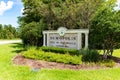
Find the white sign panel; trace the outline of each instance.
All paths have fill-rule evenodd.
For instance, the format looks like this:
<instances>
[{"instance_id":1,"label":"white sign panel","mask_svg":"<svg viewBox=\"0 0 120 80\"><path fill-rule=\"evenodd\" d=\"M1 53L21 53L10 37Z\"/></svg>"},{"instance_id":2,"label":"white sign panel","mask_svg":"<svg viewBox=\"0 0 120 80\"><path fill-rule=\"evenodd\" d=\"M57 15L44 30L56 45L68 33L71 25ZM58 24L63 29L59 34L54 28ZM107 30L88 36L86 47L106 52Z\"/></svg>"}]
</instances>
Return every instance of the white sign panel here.
<instances>
[{"instance_id":1,"label":"white sign panel","mask_svg":"<svg viewBox=\"0 0 120 80\"><path fill-rule=\"evenodd\" d=\"M78 40L77 35L76 33L72 34L74 33L67 33L63 36L61 36L57 33L50 33L49 36L49 46L59 47L66 48L71 48L76 49L78 44L77 43Z\"/></svg>"},{"instance_id":2,"label":"white sign panel","mask_svg":"<svg viewBox=\"0 0 120 80\"><path fill-rule=\"evenodd\" d=\"M43 46L51 46L65 48L70 48L79 50L82 49L82 33L86 34L85 35L85 48L89 47L88 46L88 36L89 30L87 29L75 29L69 30L64 27L60 27L60 28L57 29L59 30L51 30L43 31Z\"/></svg>"}]
</instances>

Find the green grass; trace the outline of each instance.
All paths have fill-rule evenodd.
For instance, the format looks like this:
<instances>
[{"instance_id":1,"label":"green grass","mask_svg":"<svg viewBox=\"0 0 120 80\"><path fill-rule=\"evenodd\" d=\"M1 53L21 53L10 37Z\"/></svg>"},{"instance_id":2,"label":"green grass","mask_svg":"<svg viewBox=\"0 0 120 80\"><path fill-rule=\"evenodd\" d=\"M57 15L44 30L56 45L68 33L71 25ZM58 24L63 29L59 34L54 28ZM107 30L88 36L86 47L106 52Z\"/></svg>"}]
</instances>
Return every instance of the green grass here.
<instances>
[{"instance_id":1,"label":"green grass","mask_svg":"<svg viewBox=\"0 0 120 80\"><path fill-rule=\"evenodd\" d=\"M14 56L18 54L16 53L21 50L22 50L22 48L20 44L11 44L7 45L0 45L0 80L120 80L120 68L103 69L99 70L77 70L79 71L71 70L58 70L56 69L52 70L46 69L42 69L38 72L34 72L30 71L30 69L28 67L24 66L19 66L13 65L12 61L11 61ZM116 52L114 55L118 55ZM118 50L118 54L120 51L120 50Z\"/></svg>"},{"instance_id":2,"label":"green grass","mask_svg":"<svg viewBox=\"0 0 120 80\"><path fill-rule=\"evenodd\" d=\"M113 54L113 56L118 57L120 58L120 49L116 49Z\"/></svg>"},{"instance_id":3,"label":"green grass","mask_svg":"<svg viewBox=\"0 0 120 80\"><path fill-rule=\"evenodd\" d=\"M19 38L14 38L12 39L0 39L0 41L4 41L3 40L5 41L10 40L22 40Z\"/></svg>"},{"instance_id":4,"label":"green grass","mask_svg":"<svg viewBox=\"0 0 120 80\"><path fill-rule=\"evenodd\" d=\"M118 57L120 58L120 49L116 49L115 51L114 49L113 56ZM103 50L99 50L100 54L103 54Z\"/></svg>"}]
</instances>

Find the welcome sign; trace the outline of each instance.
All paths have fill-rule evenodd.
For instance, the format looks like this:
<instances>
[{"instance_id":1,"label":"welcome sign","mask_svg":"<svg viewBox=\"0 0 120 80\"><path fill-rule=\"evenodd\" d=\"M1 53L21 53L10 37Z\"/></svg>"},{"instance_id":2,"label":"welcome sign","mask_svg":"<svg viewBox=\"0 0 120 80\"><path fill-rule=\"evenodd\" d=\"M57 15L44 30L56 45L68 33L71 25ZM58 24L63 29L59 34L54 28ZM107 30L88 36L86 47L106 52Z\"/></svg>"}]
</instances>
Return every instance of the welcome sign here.
<instances>
[{"instance_id":1,"label":"welcome sign","mask_svg":"<svg viewBox=\"0 0 120 80\"><path fill-rule=\"evenodd\" d=\"M85 37L86 35L85 39L86 37L85 42L85 46L87 49L88 45L88 36L89 30L87 29L77 29L67 30L66 28L62 27L59 28L59 29L55 31L56 30L52 31L51 30L49 31L43 31L44 38L43 45L44 46L51 46L56 47L67 48L78 49L78 50L82 48L82 33L85 33L86 34Z\"/></svg>"},{"instance_id":2,"label":"welcome sign","mask_svg":"<svg viewBox=\"0 0 120 80\"><path fill-rule=\"evenodd\" d=\"M72 48L76 49L77 47L78 38L76 33L73 34L67 33L63 36L61 36L57 33L50 33L49 36L49 46L52 46L66 48Z\"/></svg>"}]
</instances>

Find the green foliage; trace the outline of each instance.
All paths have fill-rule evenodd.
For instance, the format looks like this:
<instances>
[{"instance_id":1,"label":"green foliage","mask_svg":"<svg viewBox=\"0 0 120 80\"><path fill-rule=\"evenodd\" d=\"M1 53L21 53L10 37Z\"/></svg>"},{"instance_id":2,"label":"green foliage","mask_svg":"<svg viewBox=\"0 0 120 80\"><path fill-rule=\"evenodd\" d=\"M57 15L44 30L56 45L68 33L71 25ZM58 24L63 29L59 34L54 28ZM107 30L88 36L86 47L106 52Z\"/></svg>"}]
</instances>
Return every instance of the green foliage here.
<instances>
[{"instance_id":1,"label":"green foliage","mask_svg":"<svg viewBox=\"0 0 120 80\"><path fill-rule=\"evenodd\" d=\"M11 25L4 25L0 24L0 39L10 39L19 38L19 34L16 28Z\"/></svg>"},{"instance_id":2,"label":"green foliage","mask_svg":"<svg viewBox=\"0 0 120 80\"><path fill-rule=\"evenodd\" d=\"M68 49L64 48L52 47L43 46L39 49L41 49L46 52L52 52L65 54L68 53L71 55L79 55L79 51L74 49Z\"/></svg>"},{"instance_id":3,"label":"green foliage","mask_svg":"<svg viewBox=\"0 0 120 80\"><path fill-rule=\"evenodd\" d=\"M83 56L82 57L82 61L87 62L97 62L101 59L100 58L98 51L94 50L88 50L90 49L86 50L83 50L82 52Z\"/></svg>"},{"instance_id":4,"label":"green foliage","mask_svg":"<svg viewBox=\"0 0 120 80\"><path fill-rule=\"evenodd\" d=\"M113 60L109 59L104 59L106 60L102 60L97 63L101 66L111 67L111 68L115 66L115 62Z\"/></svg>"},{"instance_id":5,"label":"green foliage","mask_svg":"<svg viewBox=\"0 0 120 80\"><path fill-rule=\"evenodd\" d=\"M36 0L32 1L26 0L22 0L22 1L24 4L24 12L22 18L23 18L22 22L27 23L31 23L32 21L39 22L39 20L44 19L46 26L47 29L56 29L60 26L63 26L69 28L88 28L89 26L90 20L95 12L101 5L101 3L105 2L103 1L105 0L96 0L98 1L90 0L85 1L87 0Z\"/></svg>"},{"instance_id":6,"label":"green foliage","mask_svg":"<svg viewBox=\"0 0 120 80\"><path fill-rule=\"evenodd\" d=\"M80 64L81 62L81 57L79 56L72 56L68 54L58 54L50 52L45 52L41 50L36 50L35 48L31 48L27 51L26 51L22 54L24 57L38 60L43 60L47 61L58 62L68 64Z\"/></svg>"},{"instance_id":7,"label":"green foliage","mask_svg":"<svg viewBox=\"0 0 120 80\"><path fill-rule=\"evenodd\" d=\"M27 0L22 0L22 1L24 5L24 9L23 16L19 17L18 23L20 24L20 27L22 27L22 33L23 37L22 38L25 45L27 44L32 45L42 45L42 33L41 35L42 30L50 30L54 30L61 26L63 26L69 29L78 28L89 28L90 30L90 38L91 36L89 43L90 41L90 48L108 49L107 52L112 52L108 54L112 54L115 45L116 46L119 42L120 44L120 23L119 25L120 17L120 11L115 11L114 9L116 1L116 0L75 0L31 0L33 1ZM39 23L42 19L42 24L45 24L44 29L43 28ZM31 26L32 23L35 29L34 31L33 28L31 28ZM39 29L36 27L34 26L39 26ZM30 28L31 30L27 29ZM39 30L40 30L41 31L36 31ZM28 30L25 30L26 29ZM28 34L29 33L31 34ZM40 34L37 34L38 33ZM111 36L112 35L114 36Z\"/></svg>"},{"instance_id":8,"label":"green foliage","mask_svg":"<svg viewBox=\"0 0 120 80\"><path fill-rule=\"evenodd\" d=\"M58 27L62 26L68 28L68 29L79 28L89 28L90 23L89 25L91 19L93 15L97 9L99 6L100 8L101 3L105 1L101 0L96 0L98 1L90 0L85 1L87 0L31 0L33 1L27 0L22 0L22 1L24 5L24 9L23 16L19 17L18 18L18 22L20 27L26 27L27 26L33 22L40 23L38 22L42 20L43 20L43 24L45 24L44 29L47 30L53 30L58 29ZM35 44L28 41L30 40L27 38L25 40L22 38L26 45L27 42L31 45ZM39 25L39 27L41 27L40 24ZM37 30L37 27L33 27L36 28ZM24 36L28 37L27 35ZM33 40L35 42L36 42L36 38L35 41ZM24 28L22 28L23 31Z\"/></svg>"},{"instance_id":9,"label":"green foliage","mask_svg":"<svg viewBox=\"0 0 120 80\"><path fill-rule=\"evenodd\" d=\"M31 46L29 45L36 46L43 44L42 43L42 31L44 27L44 25L42 21L42 19L39 23L35 22L32 22L28 24L23 27L22 28L21 37L23 41L24 45L28 45Z\"/></svg>"},{"instance_id":10,"label":"green foliage","mask_svg":"<svg viewBox=\"0 0 120 80\"><path fill-rule=\"evenodd\" d=\"M90 39L90 46L93 50L93 48L102 49L104 50L104 53L103 53L105 57L106 59L108 55L111 55L112 57L112 54L116 45L118 46L120 42L120 22L119 24L120 18L117 16L120 16L120 12L119 11L115 11L114 8L116 5L116 0L108 0L108 1L104 3L102 7L97 11L95 15L91 21L90 37L93 37L91 38Z\"/></svg>"}]
</instances>

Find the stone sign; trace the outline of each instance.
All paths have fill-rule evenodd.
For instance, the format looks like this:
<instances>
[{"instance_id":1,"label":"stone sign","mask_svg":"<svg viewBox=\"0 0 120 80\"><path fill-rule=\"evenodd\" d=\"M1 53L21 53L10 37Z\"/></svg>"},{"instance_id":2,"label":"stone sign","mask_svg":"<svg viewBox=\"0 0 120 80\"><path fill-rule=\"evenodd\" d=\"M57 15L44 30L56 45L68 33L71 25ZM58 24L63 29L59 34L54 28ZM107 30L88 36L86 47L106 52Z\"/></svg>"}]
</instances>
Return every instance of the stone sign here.
<instances>
[{"instance_id":1,"label":"stone sign","mask_svg":"<svg viewBox=\"0 0 120 80\"><path fill-rule=\"evenodd\" d=\"M87 29L79 29L67 30L66 28L62 27L61 26L58 30L54 31L43 31L44 38L43 42L43 46L52 46L56 47L67 48L78 49L78 50L82 48L82 35L80 34L85 33L85 46L87 49L88 45L88 36L89 30Z\"/></svg>"}]
</instances>

